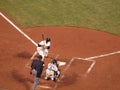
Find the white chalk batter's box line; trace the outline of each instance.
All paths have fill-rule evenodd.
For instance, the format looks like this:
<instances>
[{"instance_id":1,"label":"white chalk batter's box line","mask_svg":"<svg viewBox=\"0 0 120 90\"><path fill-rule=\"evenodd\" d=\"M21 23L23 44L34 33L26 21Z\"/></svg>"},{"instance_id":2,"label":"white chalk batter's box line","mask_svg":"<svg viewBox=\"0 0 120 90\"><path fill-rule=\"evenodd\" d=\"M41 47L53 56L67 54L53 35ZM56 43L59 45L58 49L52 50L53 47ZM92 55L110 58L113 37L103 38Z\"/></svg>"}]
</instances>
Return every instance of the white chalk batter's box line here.
<instances>
[{"instance_id":1,"label":"white chalk batter's box line","mask_svg":"<svg viewBox=\"0 0 120 90\"><path fill-rule=\"evenodd\" d=\"M95 60L85 60L82 58L77 57L73 57L70 61L66 67L63 72L65 73L69 68L74 61L76 60L87 61L92 62L92 63L89 67L85 73L86 74L88 74L92 69L96 62ZM63 78L65 76L63 75L61 78Z\"/></svg>"},{"instance_id":2,"label":"white chalk batter's box line","mask_svg":"<svg viewBox=\"0 0 120 90\"><path fill-rule=\"evenodd\" d=\"M92 59L104 58L102 57L104 57L113 55L118 54L120 53L120 51L116 51L118 52L114 52L106 54L95 56L86 58L74 57L70 60L68 64L63 71L63 76L62 74L60 79L61 81L64 77L65 73L69 68L74 61L76 60L80 60L92 62L88 69L87 70L84 75L85 75L89 74L91 70L92 70L95 65L96 61ZM54 88L56 90L58 86L58 84L56 84ZM80 73L79 75L81 75Z\"/></svg>"},{"instance_id":3,"label":"white chalk batter's box line","mask_svg":"<svg viewBox=\"0 0 120 90\"><path fill-rule=\"evenodd\" d=\"M86 58L74 57L71 59L66 67L63 71L64 72L66 72L69 68L75 59L86 61L88 61L92 62L92 63L88 69L85 74L91 73L90 72L94 66L96 62L96 61L92 59L95 59L101 58L105 57L117 54L120 54L120 51L115 51L117 52L107 53L109 54L104 54L96 56ZM65 75L62 75L62 79L64 76Z\"/></svg>"},{"instance_id":4,"label":"white chalk batter's box line","mask_svg":"<svg viewBox=\"0 0 120 90\"><path fill-rule=\"evenodd\" d=\"M81 60L92 61L92 63L90 67L88 69L86 73L89 73L95 64L96 63L95 60L91 60L94 59L100 58L104 57L116 54L119 54L120 52L120 51L115 51L117 52L114 52L106 54L96 56L85 58L77 58L77 59ZM26 38L30 41L36 46L37 46L37 43L35 42L26 34L19 28L10 20L3 14L0 12L0 15L11 25L18 31ZM75 57L71 59L69 63L64 70L64 72L69 68L72 63L76 58L76 57ZM58 57L58 56L57 55L57 57Z\"/></svg>"}]
</instances>

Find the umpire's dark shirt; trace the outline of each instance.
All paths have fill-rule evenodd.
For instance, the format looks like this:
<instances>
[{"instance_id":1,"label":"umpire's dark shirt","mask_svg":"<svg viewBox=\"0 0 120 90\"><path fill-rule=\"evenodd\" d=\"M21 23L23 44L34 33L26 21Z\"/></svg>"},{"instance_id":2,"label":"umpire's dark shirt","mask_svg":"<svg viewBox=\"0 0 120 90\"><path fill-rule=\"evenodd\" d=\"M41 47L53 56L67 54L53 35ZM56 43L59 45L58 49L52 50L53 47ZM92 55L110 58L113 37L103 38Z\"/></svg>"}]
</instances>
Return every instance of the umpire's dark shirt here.
<instances>
[{"instance_id":1,"label":"umpire's dark shirt","mask_svg":"<svg viewBox=\"0 0 120 90\"><path fill-rule=\"evenodd\" d=\"M31 69L35 69L37 72L37 77L41 77L42 72L44 67L44 62L38 59L39 60L36 59L35 61L34 59L31 65Z\"/></svg>"}]
</instances>

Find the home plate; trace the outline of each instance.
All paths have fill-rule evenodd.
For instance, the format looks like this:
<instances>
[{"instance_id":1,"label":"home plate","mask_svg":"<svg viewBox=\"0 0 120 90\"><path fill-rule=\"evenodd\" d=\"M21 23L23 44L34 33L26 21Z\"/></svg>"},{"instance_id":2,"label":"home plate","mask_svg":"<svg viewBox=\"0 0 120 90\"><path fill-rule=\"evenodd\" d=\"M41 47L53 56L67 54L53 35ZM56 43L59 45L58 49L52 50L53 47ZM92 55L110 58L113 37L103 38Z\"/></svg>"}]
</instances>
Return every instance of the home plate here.
<instances>
[{"instance_id":1,"label":"home plate","mask_svg":"<svg viewBox=\"0 0 120 90\"><path fill-rule=\"evenodd\" d=\"M38 87L48 89L52 89L52 87L44 85L38 85Z\"/></svg>"},{"instance_id":2,"label":"home plate","mask_svg":"<svg viewBox=\"0 0 120 90\"><path fill-rule=\"evenodd\" d=\"M61 66L66 65L66 62L57 61L58 65Z\"/></svg>"}]
</instances>

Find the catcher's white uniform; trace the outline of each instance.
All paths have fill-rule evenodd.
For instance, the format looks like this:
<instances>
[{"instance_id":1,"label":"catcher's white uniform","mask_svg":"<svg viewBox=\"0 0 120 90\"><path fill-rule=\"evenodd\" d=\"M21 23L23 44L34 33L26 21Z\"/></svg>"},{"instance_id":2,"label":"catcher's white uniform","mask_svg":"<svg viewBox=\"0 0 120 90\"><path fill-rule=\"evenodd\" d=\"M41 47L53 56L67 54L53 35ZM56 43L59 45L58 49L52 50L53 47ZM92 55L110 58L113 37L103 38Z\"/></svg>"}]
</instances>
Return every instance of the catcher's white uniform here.
<instances>
[{"instance_id":1,"label":"catcher's white uniform","mask_svg":"<svg viewBox=\"0 0 120 90\"><path fill-rule=\"evenodd\" d=\"M51 63L50 64L49 62L48 67L46 70L46 75L45 79L51 78L51 80L54 80L55 76L55 71L59 71L58 70L57 66Z\"/></svg>"},{"instance_id":2,"label":"catcher's white uniform","mask_svg":"<svg viewBox=\"0 0 120 90\"><path fill-rule=\"evenodd\" d=\"M56 63L50 62L52 63L48 63L48 66L46 70L46 74L45 78L46 80L50 78L51 80L58 81L59 79L60 74L60 70L58 68L57 63Z\"/></svg>"}]
</instances>

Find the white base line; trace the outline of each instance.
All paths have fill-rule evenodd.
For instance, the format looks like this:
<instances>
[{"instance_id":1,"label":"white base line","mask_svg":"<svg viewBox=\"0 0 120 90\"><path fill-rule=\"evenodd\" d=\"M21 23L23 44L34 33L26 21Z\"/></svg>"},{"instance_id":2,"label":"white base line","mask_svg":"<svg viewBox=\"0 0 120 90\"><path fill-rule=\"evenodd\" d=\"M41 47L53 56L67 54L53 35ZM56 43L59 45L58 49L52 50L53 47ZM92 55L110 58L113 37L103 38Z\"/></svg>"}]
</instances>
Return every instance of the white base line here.
<instances>
[{"instance_id":1,"label":"white base line","mask_svg":"<svg viewBox=\"0 0 120 90\"><path fill-rule=\"evenodd\" d=\"M36 46L37 46L37 43L35 42L27 35L20 29L11 21L4 15L0 12L0 15L9 23L18 31L23 35L29 40Z\"/></svg>"},{"instance_id":2,"label":"white base line","mask_svg":"<svg viewBox=\"0 0 120 90\"><path fill-rule=\"evenodd\" d=\"M114 52L106 54L96 56L85 58L83 59L86 60L90 60L100 58L112 55L116 54L120 54L120 51L115 51L117 52Z\"/></svg>"}]
</instances>

